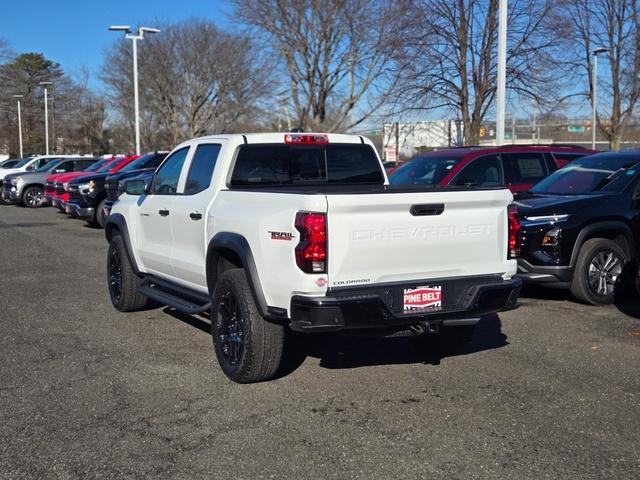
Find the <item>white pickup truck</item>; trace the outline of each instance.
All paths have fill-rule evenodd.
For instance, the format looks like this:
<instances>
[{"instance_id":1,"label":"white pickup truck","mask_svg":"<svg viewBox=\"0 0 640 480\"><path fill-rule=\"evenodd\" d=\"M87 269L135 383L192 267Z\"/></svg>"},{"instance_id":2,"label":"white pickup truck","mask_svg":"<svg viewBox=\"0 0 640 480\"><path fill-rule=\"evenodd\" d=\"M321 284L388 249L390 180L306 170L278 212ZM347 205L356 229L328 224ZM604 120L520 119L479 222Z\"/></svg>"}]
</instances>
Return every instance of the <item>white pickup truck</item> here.
<instances>
[{"instance_id":1,"label":"white pickup truck","mask_svg":"<svg viewBox=\"0 0 640 480\"><path fill-rule=\"evenodd\" d=\"M381 162L371 141L361 136L331 134L273 133L202 137L182 143L171 152L157 170L151 182L130 179L107 221L106 236L110 244L107 261L109 292L114 306L123 312L145 308L150 300L190 314L210 312L214 345L221 368L230 379L242 383L266 380L277 374L284 357L285 338L294 332L305 333L366 329L384 333L403 330L467 339L480 315L516 307L521 281L515 278L518 228L517 217L511 210L512 194L506 189L477 190L460 187L427 190L412 186L389 186Z\"/></svg>"}]
</instances>

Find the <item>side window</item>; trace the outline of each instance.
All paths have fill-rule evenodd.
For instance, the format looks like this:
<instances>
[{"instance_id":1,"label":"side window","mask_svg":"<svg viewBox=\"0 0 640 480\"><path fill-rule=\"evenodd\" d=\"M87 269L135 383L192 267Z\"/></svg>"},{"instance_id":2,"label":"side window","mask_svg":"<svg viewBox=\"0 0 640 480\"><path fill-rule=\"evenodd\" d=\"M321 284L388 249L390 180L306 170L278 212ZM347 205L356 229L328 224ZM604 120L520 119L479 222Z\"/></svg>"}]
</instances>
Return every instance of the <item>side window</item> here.
<instances>
[{"instance_id":1,"label":"side window","mask_svg":"<svg viewBox=\"0 0 640 480\"><path fill-rule=\"evenodd\" d=\"M76 162L75 171L83 170L89 167L95 163L95 161L93 160L80 160Z\"/></svg>"},{"instance_id":2,"label":"side window","mask_svg":"<svg viewBox=\"0 0 640 480\"><path fill-rule=\"evenodd\" d=\"M473 160L465 167L461 171L457 176L454 185L481 186L491 187L504 185L504 179L498 155L487 155Z\"/></svg>"},{"instance_id":3,"label":"side window","mask_svg":"<svg viewBox=\"0 0 640 480\"><path fill-rule=\"evenodd\" d=\"M148 163L146 164L144 168L152 168L156 169L162 162L166 157L166 154L156 154L152 160Z\"/></svg>"},{"instance_id":4,"label":"side window","mask_svg":"<svg viewBox=\"0 0 640 480\"><path fill-rule=\"evenodd\" d=\"M177 191L177 187L181 171L189 150L189 147L185 147L172 154L162 165L154 177L151 192L153 194L175 194Z\"/></svg>"},{"instance_id":5,"label":"side window","mask_svg":"<svg viewBox=\"0 0 640 480\"><path fill-rule=\"evenodd\" d=\"M214 169L221 147L221 145L209 144L198 145L192 160L186 182L185 190L185 194L195 194L204 191L209 187Z\"/></svg>"},{"instance_id":6,"label":"side window","mask_svg":"<svg viewBox=\"0 0 640 480\"><path fill-rule=\"evenodd\" d=\"M547 170L543 154L532 152L525 152L523 153L503 153L502 156L507 182L511 184L527 184L536 183L547 176Z\"/></svg>"},{"instance_id":7,"label":"side window","mask_svg":"<svg viewBox=\"0 0 640 480\"><path fill-rule=\"evenodd\" d=\"M54 171L58 173L63 173L70 172L74 170L74 162L72 161L64 161L66 162L62 162L56 166L55 165Z\"/></svg>"}]
</instances>

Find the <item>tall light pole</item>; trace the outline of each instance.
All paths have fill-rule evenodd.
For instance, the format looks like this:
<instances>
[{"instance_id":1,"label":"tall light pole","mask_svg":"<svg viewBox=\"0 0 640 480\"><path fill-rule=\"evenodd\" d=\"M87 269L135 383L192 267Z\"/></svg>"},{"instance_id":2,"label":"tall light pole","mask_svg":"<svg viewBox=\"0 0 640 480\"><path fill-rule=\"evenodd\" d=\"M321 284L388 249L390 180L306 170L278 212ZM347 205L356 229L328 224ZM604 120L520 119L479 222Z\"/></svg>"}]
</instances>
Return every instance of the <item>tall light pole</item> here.
<instances>
[{"instance_id":1,"label":"tall light pole","mask_svg":"<svg viewBox=\"0 0 640 480\"><path fill-rule=\"evenodd\" d=\"M44 87L44 100L45 122L45 147L46 155L49 155L49 140L48 117L48 94L47 87L53 83L51 82L40 82L40 85Z\"/></svg>"},{"instance_id":2,"label":"tall light pole","mask_svg":"<svg viewBox=\"0 0 640 480\"><path fill-rule=\"evenodd\" d=\"M14 96L12 97L17 99L18 124L19 138L19 146L20 158L23 158L23 141L22 136L21 113L21 100L19 100L23 98L23 95L12 95Z\"/></svg>"},{"instance_id":3,"label":"tall light pole","mask_svg":"<svg viewBox=\"0 0 640 480\"><path fill-rule=\"evenodd\" d=\"M596 49L591 52L594 58L592 68L592 149L596 150L595 149L596 145L597 115L597 72L598 54L611 51L607 48L602 47Z\"/></svg>"},{"instance_id":4,"label":"tall light pole","mask_svg":"<svg viewBox=\"0 0 640 480\"><path fill-rule=\"evenodd\" d=\"M123 31L126 38L132 40L133 60L134 102L135 142L136 154L140 155L140 139L139 116L139 103L138 82L137 47L137 41L143 39L145 33L160 33L159 29L147 27L139 27L137 36L131 32L130 26L117 26L108 27L110 31Z\"/></svg>"},{"instance_id":5,"label":"tall light pole","mask_svg":"<svg viewBox=\"0 0 640 480\"><path fill-rule=\"evenodd\" d=\"M508 0L499 0L499 20L498 43L498 62L497 81L496 104L496 144L499 146L504 144L505 119L506 83L506 63L507 41L507 20Z\"/></svg>"}]
</instances>

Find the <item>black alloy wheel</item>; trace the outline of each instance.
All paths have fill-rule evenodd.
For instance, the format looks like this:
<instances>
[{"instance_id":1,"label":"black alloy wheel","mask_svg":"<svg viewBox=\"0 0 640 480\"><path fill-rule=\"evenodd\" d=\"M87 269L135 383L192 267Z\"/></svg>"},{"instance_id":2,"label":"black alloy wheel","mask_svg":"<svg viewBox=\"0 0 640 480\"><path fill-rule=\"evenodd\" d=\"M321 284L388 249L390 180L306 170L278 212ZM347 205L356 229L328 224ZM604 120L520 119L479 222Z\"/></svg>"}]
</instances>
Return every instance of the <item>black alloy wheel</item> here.
<instances>
[{"instance_id":1,"label":"black alloy wheel","mask_svg":"<svg viewBox=\"0 0 640 480\"><path fill-rule=\"evenodd\" d=\"M122 297L122 263L119 250L117 249L112 249L109 258L108 272L109 278L109 292L114 303L119 303Z\"/></svg>"},{"instance_id":2,"label":"black alloy wheel","mask_svg":"<svg viewBox=\"0 0 640 480\"><path fill-rule=\"evenodd\" d=\"M216 324L216 331L221 348L221 352L226 362L234 366L238 364L242 358L244 346L244 334L242 324L241 311L234 293L230 290L226 290L222 295L220 299L217 311Z\"/></svg>"}]
</instances>

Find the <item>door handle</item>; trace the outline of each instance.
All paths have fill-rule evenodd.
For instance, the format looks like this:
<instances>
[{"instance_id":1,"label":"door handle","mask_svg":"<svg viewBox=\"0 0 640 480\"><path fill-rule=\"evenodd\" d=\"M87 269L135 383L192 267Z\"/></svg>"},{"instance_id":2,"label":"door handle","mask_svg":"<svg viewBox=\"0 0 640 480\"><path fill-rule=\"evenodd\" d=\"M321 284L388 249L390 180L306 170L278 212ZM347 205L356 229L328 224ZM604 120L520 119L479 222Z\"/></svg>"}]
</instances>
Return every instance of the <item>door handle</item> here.
<instances>
[{"instance_id":1,"label":"door handle","mask_svg":"<svg viewBox=\"0 0 640 480\"><path fill-rule=\"evenodd\" d=\"M202 214L197 212L191 212L189 215L190 218L195 221L197 220L201 220L202 218Z\"/></svg>"},{"instance_id":2,"label":"door handle","mask_svg":"<svg viewBox=\"0 0 640 480\"><path fill-rule=\"evenodd\" d=\"M159 215L164 217L169 215L170 211L166 209L161 209L158 211Z\"/></svg>"},{"instance_id":3,"label":"door handle","mask_svg":"<svg viewBox=\"0 0 640 480\"><path fill-rule=\"evenodd\" d=\"M430 216L434 215L434 216L442 214L445 208L444 204L423 204L421 205L413 205L410 209L411 215L416 216Z\"/></svg>"}]
</instances>

